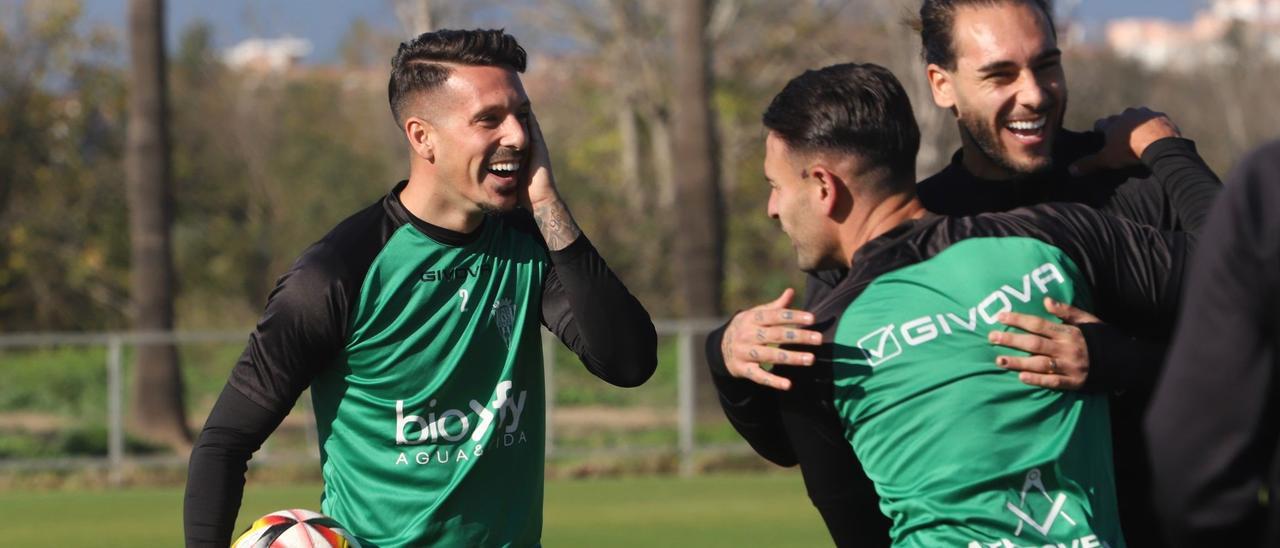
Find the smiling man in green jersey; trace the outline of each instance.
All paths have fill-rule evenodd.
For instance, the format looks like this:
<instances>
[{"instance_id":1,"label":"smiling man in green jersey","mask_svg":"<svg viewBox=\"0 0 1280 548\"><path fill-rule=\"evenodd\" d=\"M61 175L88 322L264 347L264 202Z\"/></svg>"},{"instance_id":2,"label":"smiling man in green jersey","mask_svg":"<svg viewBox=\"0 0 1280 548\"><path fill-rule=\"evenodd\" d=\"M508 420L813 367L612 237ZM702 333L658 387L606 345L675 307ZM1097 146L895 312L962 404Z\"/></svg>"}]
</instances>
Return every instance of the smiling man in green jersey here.
<instances>
[{"instance_id":1,"label":"smiling man in green jersey","mask_svg":"<svg viewBox=\"0 0 1280 548\"><path fill-rule=\"evenodd\" d=\"M343 524L365 546L538 546L541 533L545 411L539 324L549 327L599 378L622 387L644 383L656 368L656 334L646 311L613 274L577 226L555 188L546 148L518 74L525 69L526 52L503 31L441 31L421 35L401 45L392 63L388 102L408 145L410 174L383 199L346 219L304 253L281 279L192 452L184 515L188 546L227 546L239 507L247 460L287 414L302 391L310 386L318 429L324 490L320 509Z\"/></svg>"},{"instance_id":2,"label":"smiling man in green jersey","mask_svg":"<svg viewBox=\"0 0 1280 548\"><path fill-rule=\"evenodd\" d=\"M759 452L775 462L794 462L831 415L855 455L848 472L870 483L877 509L891 521L888 539L877 521L867 516L864 493L852 493L840 501L849 523L827 523L840 546L963 546L967 547L1064 546L1125 546L1116 507L1106 395L1052 390L1017 382L1015 373L998 366L1007 339L1031 336L1003 325L1007 321L1024 331L1051 331L1062 324L1046 310L1065 302L1121 324L1138 319L1170 326L1176 309L1182 266L1191 246L1186 234L1166 234L1075 204L1049 204L971 217L942 217L927 212L915 196L914 167L919 135L905 91L889 71L875 65L843 64L805 73L788 83L766 110L765 174L772 188L767 209L792 241L802 270L838 270L846 273L805 311L821 339L812 365L777 371L793 384L784 392L762 392L725 370L714 376L729 420ZM1154 170L1174 169L1181 178L1213 176L1189 157L1160 157ZM784 362L803 347L761 345L753 358ZM757 332L756 337L800 340L801 330L781 328L782 333ZM1051 364L1037 373L1058 375ZM852 476L839 481L856 486Z\"/></svg>"}]
</instances>

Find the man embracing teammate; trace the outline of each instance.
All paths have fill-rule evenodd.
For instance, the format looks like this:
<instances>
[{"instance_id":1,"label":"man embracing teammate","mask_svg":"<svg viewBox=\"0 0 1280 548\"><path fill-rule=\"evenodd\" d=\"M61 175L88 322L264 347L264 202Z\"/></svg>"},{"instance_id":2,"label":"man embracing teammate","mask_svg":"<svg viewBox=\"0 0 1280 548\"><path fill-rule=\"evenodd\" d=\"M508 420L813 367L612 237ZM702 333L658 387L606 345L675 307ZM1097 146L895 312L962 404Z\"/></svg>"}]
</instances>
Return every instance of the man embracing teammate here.
<instances>
[{"instance_id":1,"label":"man embracing teammate","mask_svg":"<svg viewBox=\"0 0 1280 548\"><path fill-rule=\"evenodd\" d=\"M1166 116L1139 108L1099 121L1095 133L1079 134L1060 128L1068 94L1050 11L1045 3L1035 0L928 0L920 10L920 31L934 102L956 114L963 145L947 168L914 187L923 206L937 213L959 215L1002 210L1050 201L1076 202L1161 230L1194 232L1202 224L1209 205L1221 185ZM801 464L808 491L839 544L848 544L866 530L885 532L888 523L875 512L876 499L852 452L843 442L831 399L831 373L810 348L795 345L776 350L772 345L823 340L812 309L850 274L841 264L811 270L805 307L790 308L791 290L775 301L741 312L708 340L708 357L727 413L740 430L773 434L747 438L763 455L783 465ZM1142 321L1136 309L1098 304L1097 316L1052 299L1042 309L1066 323L1041 322L1028 311L1010 313L999 322L1023 332L991 332L989 342L1031 354L997 356L991 365L1019 372L1019 379L1030 385L1100 394L1126 390L1124 397L1114 400L1120 515L1133 545L1154 545L1155 522L1148 508L1144 449L1135 443L1146 391L1163 356L1171 314L1161 322ZM733 420L745 402L772 409L772 413ZM796 366L766 371L761 364ZM793 234L798 252L804 244Z\"/></svg>"}]
</instances>

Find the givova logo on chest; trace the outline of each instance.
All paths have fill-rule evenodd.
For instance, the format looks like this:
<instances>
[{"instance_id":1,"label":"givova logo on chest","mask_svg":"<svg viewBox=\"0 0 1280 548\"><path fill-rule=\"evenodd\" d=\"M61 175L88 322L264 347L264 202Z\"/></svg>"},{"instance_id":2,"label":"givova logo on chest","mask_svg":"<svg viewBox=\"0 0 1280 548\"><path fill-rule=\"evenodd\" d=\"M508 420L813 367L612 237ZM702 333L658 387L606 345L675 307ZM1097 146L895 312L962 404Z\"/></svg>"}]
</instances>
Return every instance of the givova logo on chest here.
<instances>
[{"instance_id":1,"label":"givova logo on chest","mask_svg":"<svg viewBox=\"0 0 1280 548\"><path fill-rule=\"evenodd\" d=\"M494 269L493 265L486 263L482 263L477 265L434 269L428 269L421 272L418 278L420 282L433 282L448 281L470 277L475 277L485 274L491 273Z\"/></svg>"},{"instance_id":2,"label":"givova logo on chest","mask_svg":"<svg viewBox=\"0 0 1280 548\"><path fill-rule=\"evenodd\" d=\"M905 347L919 346L943 336L947 336L963 331L974 332L981 325L996 324L999 313L1012 310L1014 300L1028 304L1033 298L1047 295L1052 284L1065 284L1066 280L1059 268L1054 263L1045 263L1022 276L1017 287L1004 284L963 313L947 312L931 313L899 324L889 324L871 331L856 342L856 346L863 352L865 364L874 367L902 354Z\"/></svg>"}]
</instances>

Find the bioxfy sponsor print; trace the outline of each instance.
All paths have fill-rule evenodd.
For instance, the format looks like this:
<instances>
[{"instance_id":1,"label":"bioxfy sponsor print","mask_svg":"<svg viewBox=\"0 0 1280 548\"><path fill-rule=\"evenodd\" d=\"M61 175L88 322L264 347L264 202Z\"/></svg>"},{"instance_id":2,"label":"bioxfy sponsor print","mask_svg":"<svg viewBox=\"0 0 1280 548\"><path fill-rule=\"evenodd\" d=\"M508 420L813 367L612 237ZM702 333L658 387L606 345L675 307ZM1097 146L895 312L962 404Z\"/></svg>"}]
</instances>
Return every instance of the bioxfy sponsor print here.
<instances>
[{"instance_id":1,"label":"bioxfy sponsor print","mask_svg":"<svg viewBox=\"0 0 1280 548\"><path fill-rule=\"evenodd\" d=\"M528 436L519 428L528 393L525 389L514 395L511 381L502 381L495 389L495 395L490 403L482 403L473 399L468 404L471 414L456 408L436 410L437 400L432 399L426 412L418 411L423 415L405 414L403 399L396 401L395 431L396 445L415 445L430 444L435 447L428 451L400 452L396 460L397 465L457 464L482 456L485 450L511 447L528 442Z\"/></svg>"},{"instance_id":2,"label":"bioxfy sponsor print","mask_svg":"<svg viewBox=\"0 0 1280 548\"><path fill-rule=\"evenodd\" d=\"M549 267L545 249L526 233L502 228L500 219L489 218L474 242L453 246L434 241L408 223L396 230L370 267L349 320L349 341L336 367L328 368L313 383L312 392L321 444L322 472L325 484L322 510L356 532L364 544L378 546L469 545L535 545L540 537L545 415L539 324L542 283Z\"/></svg>"},{"instance_id":3,"label":"bioxfy sponsor print","mask_svg":"<svg viewBox=\"0 0 1280 548\"><path fill-rule=\"evenodd\" d=\"M877 277L853 302L840 318L833 344L834 398L848 439L881 498L881 509L894 521L891 532L896 546L1024 547L1124 547L1114 497L1107 404L1104 396L1047 390L1020 383L1015 374L996 367L995 357L1017 352L987 343L988 331L1007 328L995 319L1006 310L1048 317L1041 303L1046 296L1089 309L1091 299L1079 268L1062 250L1031 238L978 238L960 241L928 259Z\"/></svg>"}]
</instances>

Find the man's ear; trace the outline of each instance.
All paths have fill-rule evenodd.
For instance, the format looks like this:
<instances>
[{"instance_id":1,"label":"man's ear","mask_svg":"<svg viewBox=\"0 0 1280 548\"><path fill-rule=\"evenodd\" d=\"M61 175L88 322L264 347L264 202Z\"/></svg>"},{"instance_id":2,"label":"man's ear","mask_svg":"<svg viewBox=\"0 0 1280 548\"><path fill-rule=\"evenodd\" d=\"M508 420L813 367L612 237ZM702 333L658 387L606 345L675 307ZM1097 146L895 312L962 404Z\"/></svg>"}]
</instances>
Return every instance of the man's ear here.
<instances>
[{"instance_id":1,"label":"man's ear","mask_svg":"<svg viewBox=\"0 0 1280 548\"><path fill-rule=\"evenodd\" d=\"M927 76L934 101L937 106L944 109L951 109L955 107L956 103L954 87L954 75L950 72L938 65L932 63L927 65L926 70Z\"/></svg>"},{"instance_id":2,"label":"man's ear","mask_svg":"<svg viewBox=\"0 0 1280 548\"><path fill-rule=\"evenodd\" d=\"M418 117L411 116L404 121L403 130L411 148L420 157L434 164L435 156L435 128L428 122Z\"/></svg>"},{"instance_id":3,"label":"man's ear","mask_svg":"<svg viewBox=\"0 0 1280 548\"><path fill-rule=\"evenodd\" d=\"M817 199L821 206L821 214L831 215L838 205L839 198L843 191L845 182L841 176L822 163L815 163L808 167L808 174L813 180L814 186L813 191L817 193Z\"/></svg>"}]
</instances>

